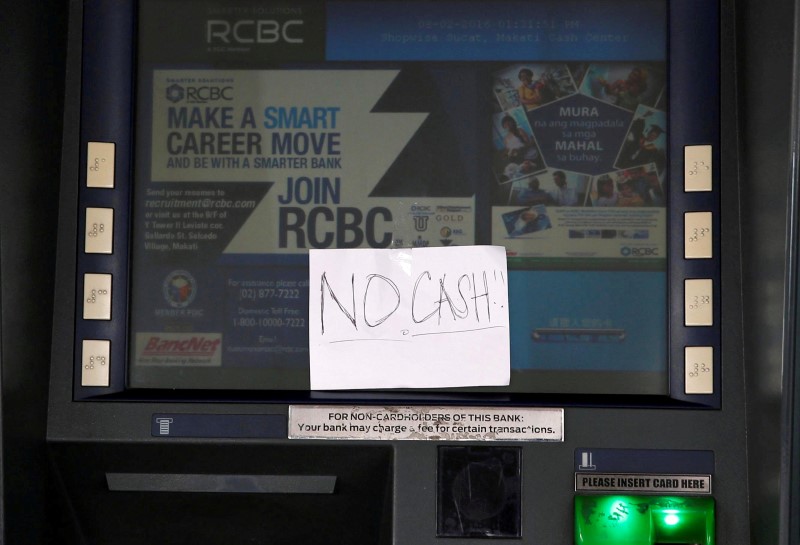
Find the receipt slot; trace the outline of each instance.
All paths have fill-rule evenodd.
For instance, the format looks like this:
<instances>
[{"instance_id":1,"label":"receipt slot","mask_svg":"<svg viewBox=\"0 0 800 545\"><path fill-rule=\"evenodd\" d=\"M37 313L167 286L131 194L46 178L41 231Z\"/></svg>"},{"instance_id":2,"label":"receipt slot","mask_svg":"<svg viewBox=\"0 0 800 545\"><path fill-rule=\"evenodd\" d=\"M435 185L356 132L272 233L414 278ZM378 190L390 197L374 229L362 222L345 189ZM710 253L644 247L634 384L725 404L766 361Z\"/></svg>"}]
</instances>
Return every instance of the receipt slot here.
<instances>
[{"instance_id":1,"label":"receipt slot","mask_svg":"<svg viewBox=\"0 0 800 545\"><path fill-rule=\"evenodd\" d=\"M680 544L713 545L715 541L715 506L713 498L707 497L600 495L575 496L575 545L643 545Z\"/></svg>"}]
</instances>

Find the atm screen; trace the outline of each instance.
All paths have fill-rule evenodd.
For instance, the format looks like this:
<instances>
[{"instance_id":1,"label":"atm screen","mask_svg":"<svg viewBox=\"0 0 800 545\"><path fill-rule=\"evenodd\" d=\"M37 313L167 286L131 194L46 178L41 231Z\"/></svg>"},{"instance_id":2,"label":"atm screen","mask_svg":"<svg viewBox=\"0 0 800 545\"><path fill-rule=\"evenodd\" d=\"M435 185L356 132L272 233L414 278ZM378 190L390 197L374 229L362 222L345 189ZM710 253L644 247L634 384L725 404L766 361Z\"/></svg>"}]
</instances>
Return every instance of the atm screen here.
<instances>
[{"instance_id":1,"label":"atm screen","mask_svg":"<svg viewBox=\"0 0 800 545\"><path fill-rule=\"evenodd\" d=\"M673 117L669 99L709 99L715 86L670 75L684 53L669 46L669 9L664 1L564 2L404 2L318 1L266 4L144 0L133 10L129 44L117 54L131 66L130 81L102 82L102 71L93 74L103 92L127 93L128 110L115 110L121 133L113 143L94 140L91 85L84 85L87 186L81 189L85 234L78 269L100 284L82 285L88 302L78 313L78 339L112 338L109 345L91 345L89 352L124 364L118 382L125 389L309 390L309 331L320 321L309 313L309 294L322 289L308 274L309 249L503 246L507 255L511 384L486 390L532 394L627 394L670 397L670 378L684 372L685 327L702 326L716 345L712 284L686 289L686 299L669 298L671 278L683 277L684 257L701 258L711 277L715 272L710 213L693 224L686 256L676 226L691 207L681 168L686 145L696 149L695 175L709 173L716 109L698 118ZM116 153L113 187L101 185ZM84 44L102 58L113 56L94 41ZM110 263L121 270L113 276L94 273ZM712 52L694 61L718 63ZM102 377L83 386L104 386L109 379ZM443 312L456 320L457 302ZM104 206L103 200L125 203L122 207ZM78 361L87 353L77 341ZM113 300L106 317L103 299Z\"/></svg>"}]
</instances>

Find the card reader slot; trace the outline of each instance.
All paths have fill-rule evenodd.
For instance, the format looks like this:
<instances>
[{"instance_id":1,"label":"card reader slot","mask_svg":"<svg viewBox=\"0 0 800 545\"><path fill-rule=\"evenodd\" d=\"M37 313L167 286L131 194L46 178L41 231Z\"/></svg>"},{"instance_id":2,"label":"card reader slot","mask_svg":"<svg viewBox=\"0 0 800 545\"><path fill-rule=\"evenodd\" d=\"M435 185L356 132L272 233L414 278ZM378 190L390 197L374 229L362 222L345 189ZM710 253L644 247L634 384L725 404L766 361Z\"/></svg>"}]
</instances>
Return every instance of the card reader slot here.
<instances>
[{"instance_id":1,"label":"card reader slot","mask_svg":"<svg viewBox=\"0 0 800 545\"><path fill-rule=\"evenodd\" d=\"M326 475L255 475L211 474L105 473L109 491L117 492L172 492L195 493L245 493L268 494L334 494L337 477Z\"/></svg>"}]
</instances>

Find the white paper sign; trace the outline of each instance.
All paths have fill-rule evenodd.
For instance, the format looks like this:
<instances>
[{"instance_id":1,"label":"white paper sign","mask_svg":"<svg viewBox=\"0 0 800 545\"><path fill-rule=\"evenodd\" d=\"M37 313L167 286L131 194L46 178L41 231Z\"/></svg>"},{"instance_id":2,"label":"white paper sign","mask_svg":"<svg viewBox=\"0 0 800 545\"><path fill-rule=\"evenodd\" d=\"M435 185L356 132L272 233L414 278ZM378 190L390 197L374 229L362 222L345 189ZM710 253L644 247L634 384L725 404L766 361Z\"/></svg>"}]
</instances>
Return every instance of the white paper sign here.
<instances>
[{"instance_id":1,"label":"white paper sign","mask_svg":"<svg viewBox=\"0 0 800 545\"><path fill-rule=\"evenodd\" d=\"M467 246L461 247L406 249L356 249L310 250L310 376L312 389L420 388L507 385L510 377L510 359L507 274L505 248L496 246Z\"/></svg>"}]
</instances>

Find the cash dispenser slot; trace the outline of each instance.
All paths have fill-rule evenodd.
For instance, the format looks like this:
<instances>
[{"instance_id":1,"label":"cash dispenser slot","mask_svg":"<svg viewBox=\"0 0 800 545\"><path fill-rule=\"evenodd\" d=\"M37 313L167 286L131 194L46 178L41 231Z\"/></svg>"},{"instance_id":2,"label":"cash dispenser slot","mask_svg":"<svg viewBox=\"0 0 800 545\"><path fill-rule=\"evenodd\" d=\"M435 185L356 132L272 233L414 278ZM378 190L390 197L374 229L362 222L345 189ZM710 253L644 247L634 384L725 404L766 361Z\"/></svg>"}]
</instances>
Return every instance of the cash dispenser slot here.
<instances>
[{"instance_id":1,"label":"cash dispenser slot","mask_svg":"<svg viewBox=\"0 0 800 545\"><path fill-rule=\"evenodd\" d=\"M105 442L59 442L52 445L51 456L77 515L75 525L85 543L147 545L268 543L272 545L328 545L334 542L358 545L389 543L393 525L394 452L391 446L375 445L242 443L202 444L165 440L155 443Z\"/></svg>"},{"instance_id":2,"label":"cash dispenser slot","mask_svg":"<svg viewBox=\"0 0 800 545\"><path fill-rule=\"evenodd\" d=\"M106 473L106 480L110 491L141 492L230 493L291 494L334 494L337 476L317 475L259 475L213 474Z\"/></svg>"}]
</instances>

